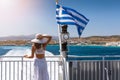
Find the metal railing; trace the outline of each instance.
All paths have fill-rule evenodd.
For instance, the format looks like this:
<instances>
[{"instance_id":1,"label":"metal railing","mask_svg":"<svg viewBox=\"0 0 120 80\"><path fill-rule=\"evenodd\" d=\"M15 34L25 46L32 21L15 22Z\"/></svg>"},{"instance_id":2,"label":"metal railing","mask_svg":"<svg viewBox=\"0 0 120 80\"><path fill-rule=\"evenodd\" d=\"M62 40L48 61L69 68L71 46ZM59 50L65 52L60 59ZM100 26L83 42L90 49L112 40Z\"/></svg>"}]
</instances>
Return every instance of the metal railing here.
<instances>
[{"instance_id":1,"label":"metal railing","mask_svg":"<svg viewBox=\"0 0 120 80\"><path fill-rule=\"evenodd\" d=\"M68 60L69 70L68 68L69 76L69 80L120 80L120 56L118 55L114 56L78 56L80 57L76 56L70 56L69 55L70 59L74 59L72 60Z\"/></svg>"},{"instance_id":2,"label":"metal railing","mask_svg":"<svg viewBox=\"0 0 120 80\"><path fill-rule=\"evenodd\" d=\"M49 76L50 80L120 80L120 56L68 56L69 61L68 59L63 65L63 58L62 58L59 56L46 56L47 63L48 67ZM33 63L33 59L28 59L18 56L4 56L0 57L0 80L33 80L33 73L34 75L33 68L34 70ZM63 78L66 77L68 78ZM64 69L65 68L67 69ZM64 73L65 72L67 73Z\"/></svg>"},{"instance_id":3,"label":"metal railing","mask_svg":"<svg viewBox=\"0 0 120 80\"><path fill-rule=\"evenodd\" d=\"M33 80L34 75L32 74L34 74L33 59L28 59L24 58L21 56L1 56L0 59L0 80ZM47 66L48 66L49 80L62 80L63 75L61 74L63 74L62 71L62 67L60 63L61 63L60 56L46 56Z\"/></svg>"}]
</instances>

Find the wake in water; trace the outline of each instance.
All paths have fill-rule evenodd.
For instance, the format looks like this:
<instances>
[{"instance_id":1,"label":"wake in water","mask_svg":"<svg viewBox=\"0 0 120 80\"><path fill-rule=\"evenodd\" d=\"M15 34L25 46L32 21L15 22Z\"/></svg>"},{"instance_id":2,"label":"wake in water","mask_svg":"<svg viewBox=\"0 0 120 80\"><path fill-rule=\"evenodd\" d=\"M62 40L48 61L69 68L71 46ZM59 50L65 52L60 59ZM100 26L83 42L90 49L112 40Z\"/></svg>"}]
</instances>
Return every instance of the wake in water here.
<instances>
[{"instance_id":1,"label":"wake in water","mask_svg":"<svg viewBox=\"0 0 120 80\"><path fill-rule=\"evenodd\" d=\"M31 49L13 49L9 51L4 55L7 56L22 56L26 54L30 55L31 53ZM54 56L51 52L47 51L44 53L48 56Z\"/></svg>"}]
</instances>

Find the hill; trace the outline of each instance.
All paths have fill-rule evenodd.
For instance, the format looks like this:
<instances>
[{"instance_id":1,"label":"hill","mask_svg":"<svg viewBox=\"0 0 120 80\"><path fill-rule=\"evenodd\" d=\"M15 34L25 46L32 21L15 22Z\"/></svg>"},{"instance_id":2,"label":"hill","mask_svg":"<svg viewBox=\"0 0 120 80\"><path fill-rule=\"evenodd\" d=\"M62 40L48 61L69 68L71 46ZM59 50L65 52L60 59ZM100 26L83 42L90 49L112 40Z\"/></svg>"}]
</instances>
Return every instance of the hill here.
<instances>
[{"instance_id":1,"label":"hill","mask_svg":"<svg viewBox=\"0 0 120 80\"><path fill-rule=\"evenodd\" d=\"M68 40L69 43L74 43L75 44L83 42L83 43L92 44L106 44L108 42L119 42L120 40L120 35L114 35L110 36L97 36L83 37L79 38L77 37L73 37ZM35 34L31 34L33 35L27 35L15 36L1 37L0 38L0 45L29 45L30 44L30 40L34 38ZM58 36L52 36L52 42L51 40L50 44L58 44Z\"/></svg>"},{"instance_id":2,"label":"hill","mask_svg":"<svg viewBox=\"0 0 120 80\"><path fill-rule=\"evenodd\" d=\"M82 42L90 44L105 44L109 42L120 42L120 35L113 35L111 36L92 36L88 37L76 38L72 38L71 37L70 42L73 41L75 41L72 43L76 42L74 43L81 43Z\"/></svg>"},{"instance_id":3,"label":"hill","mask_svg":"<svg viewBox=\"0 0 120 80\"><path fill-rule=\"evenodd\" d=\"M26 35L14 36L0 37L0 45L27 45L31 44L30 40L34 39L35 35L36 34L31 34L33 35ZM50 44L55 44L56 40L58 41L58 40L57 36L52 36L52 42L51 40Z\"/></svg>"},{"instance_id":4,"label":"hill","mask_svg":"<svg viewBox=\"0 0 120 80\"><path fill-rule=\"evenodd\" d=\"M11 40L30 40L34 38L35 36L35 34L30 34L32 35L24 35L12 36L0 37L0 41ZM54 40L57 40L59 38L56 36L52 36L53 41Z\"/></svg>"}]
</instances>

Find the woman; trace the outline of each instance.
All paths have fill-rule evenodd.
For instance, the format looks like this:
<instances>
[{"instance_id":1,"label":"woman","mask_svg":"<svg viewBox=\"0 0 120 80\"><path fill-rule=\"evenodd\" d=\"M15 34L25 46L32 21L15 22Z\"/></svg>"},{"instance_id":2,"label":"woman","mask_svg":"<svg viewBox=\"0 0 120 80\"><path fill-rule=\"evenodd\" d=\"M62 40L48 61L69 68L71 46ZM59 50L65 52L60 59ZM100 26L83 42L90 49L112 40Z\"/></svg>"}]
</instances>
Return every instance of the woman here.
<instances>
[{"instance_id":1,"label":"woman","mask_svg":"<svg viewBox=\"0 0 120 80\"><path fill-rule=\"evenodd\" d=\"M34 80L49 80L49 78L47 68L47 64L45 58L45 49L47 45L50 41L52 37L47 35L36 34L35 39L31 40L32 44L33 43L31 51L31 55L30 56L26 55L23 57L28 58L33 58L34 57L34 53L36 57L34 61Z\"/></svg>"}]
</instances>

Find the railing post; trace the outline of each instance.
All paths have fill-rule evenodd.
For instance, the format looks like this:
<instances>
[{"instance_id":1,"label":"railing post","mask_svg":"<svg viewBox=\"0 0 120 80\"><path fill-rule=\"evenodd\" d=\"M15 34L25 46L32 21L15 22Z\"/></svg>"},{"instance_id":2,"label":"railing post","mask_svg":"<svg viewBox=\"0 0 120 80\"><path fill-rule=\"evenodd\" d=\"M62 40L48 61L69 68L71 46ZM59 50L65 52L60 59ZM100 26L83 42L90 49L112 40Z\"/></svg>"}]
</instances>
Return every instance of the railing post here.
<instances>
[{"instance_id":1,"label":"railing post","mask_svg":"<svg viewBox=\"0 0 120 80\"><path fill-rule=\"evenodd\" d=\"M63 58L63 80L68 80L67 69L66 58Z\"/></svg>"},{"instance_id":2,"label":"railing post","mask_svg":"<svg viewBox=\"0 0 120 80\"><path fill-rule=\"evenodd\" d=\"M23 57L20 58L22 58L21 65L21 80L23 80Z\"/></svg>"},{"instance_id":3,"label":"railing post","mask_svg":"<svg viewBox=\"0 0 120 80\"><path fill-rule=\"evenodd\" d=\"M73 70L72 72L72 65L73 65L72 61L70 62L69 63L69 80L72 80L72 76L73 78L72 74Z\"/></svg>"},{"instance_id":4,"label":"railing post","mask_svg":"<svg viewBox=\"0 0 120 80\"><path fill-rule=\"evenodd\" d=\"M103 80L105 80L105 69L104 71L105 67L105 57L103 55L102 59L103 57Z\"/></svg>"}]
</instances>

